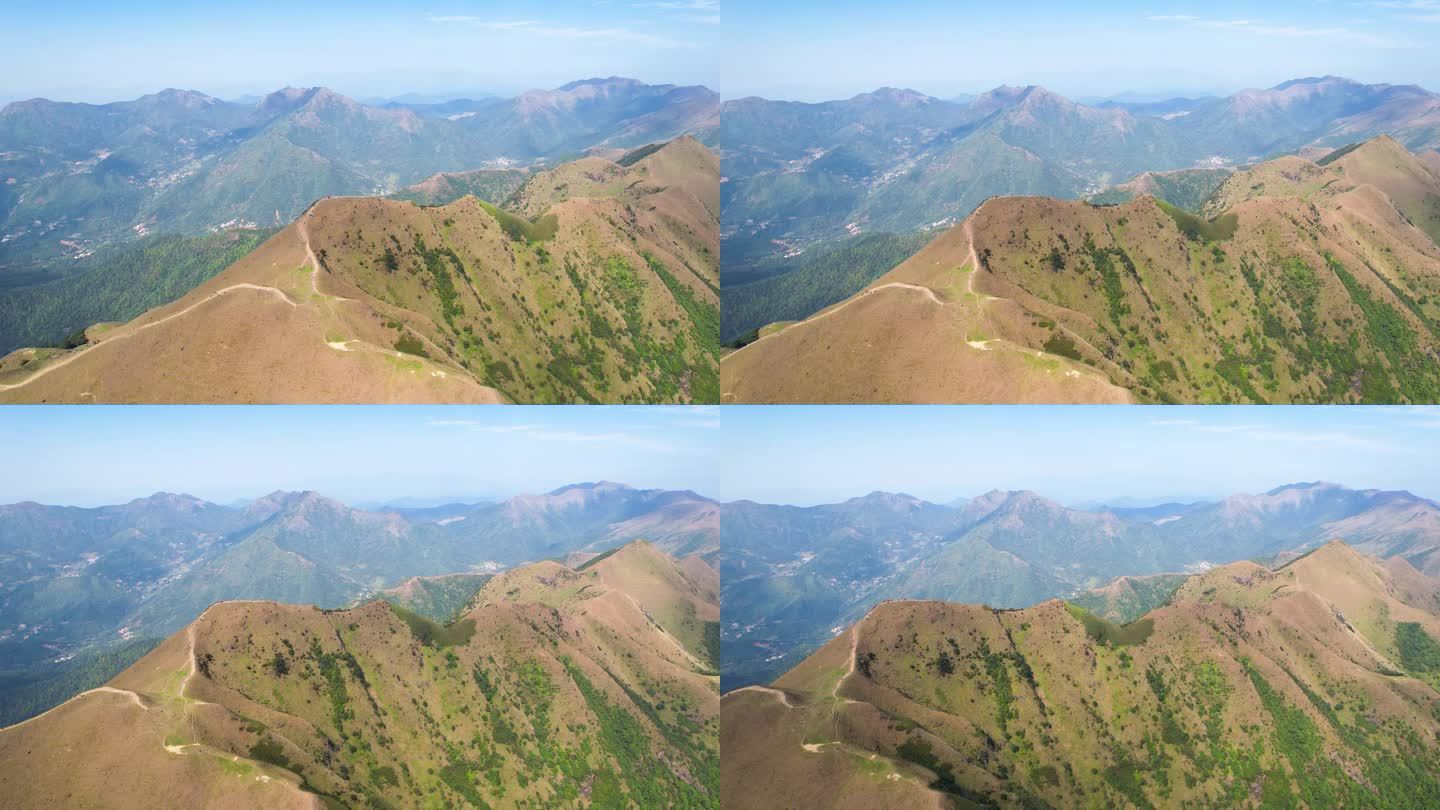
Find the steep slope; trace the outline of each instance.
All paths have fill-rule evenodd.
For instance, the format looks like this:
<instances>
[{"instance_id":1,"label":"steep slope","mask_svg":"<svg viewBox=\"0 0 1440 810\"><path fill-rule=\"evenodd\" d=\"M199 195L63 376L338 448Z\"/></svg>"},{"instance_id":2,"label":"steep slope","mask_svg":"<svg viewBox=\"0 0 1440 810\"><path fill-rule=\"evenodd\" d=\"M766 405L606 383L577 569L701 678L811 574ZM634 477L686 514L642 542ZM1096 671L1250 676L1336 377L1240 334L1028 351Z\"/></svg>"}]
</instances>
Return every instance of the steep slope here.
<instances>
[{"instance_id":1,"label":"steep slope","mask_svg":"<svg viewBox=\"0 0 1440 810\"><path fill-rule=\"evenodd\" d=\"M371 107L322 87L283 88L251 105L226 102L194 92L170 90L134 101L103 105L60 103L39 99L6 105L0 112L0 152L6 153L7 181L0 202L0 229L8 236L0 264L0 287L71 271L72 257L147 232L194 234L237 225L285 225L321 196L389 193L436 173L533 165L590 150L630 146L713 130L719 97L707 88L654 85L614 77L573 82L555 90L533 90L513 99L472 103L453 115L423 115L403 106Z\"/></svg>"},{"instance_id":2,"label":"steep slope","mask_svg":"<svg viewBox=\"0 0 1440 810\"><path fill-rule=\"evenodd\" d=\"M111 683L126 701L86 695L21 727L0 730L0 751L19 753L21 745L48 752L44 771L27 766L24 755L0 757L0 782L17 806L42 806L62 795L93 806L122 806L139 795L66 780L63 772L114 748L107 730L125 730L110 716L142 711L153 728L130 741L135 770L154 779L163 793L178 776L162 770L189 767L177 789L192 791L223 807L258 800L248 790L285 788L300 807L326 803L418 807L433 801L486 806L536 807L563 804L718 807L718 695L716 684L648 613L683 596L648 587L635 595L551 563L507 574L548 591L546 572L588 579L586 590L563 599L530 599L528 593L484 601L451 625L438 624L378 601L341 612L263 602L226 602L215 606ZM44 740L61 738L79 709L87 710L91 736L66 749L47 749ZM670 579L679 576L673 560L642 550Z\"/></svg>"},{"instance_id":3,"label":"steep slope","mask_svg":"<svg viewBox=\"0 0 1440 810\"><path fill-rule=\"evenodd\" d=\"M487 574L462 574L411 577L394 586L380 591L376 596L411 612L440 623L448 623L470 604L477 593L492 576Z\"/></svg>"},{"instance_id":4,"label":"steep slope","mask_svg":"<svg viewBox=\"0 0 1440 810\"><path fill-rule=\"evenodd\" d=\"M837 504L802 508L741 502L721 505L725 542L720 554L725 618L722 634L724 683L727 689L769 681L826 642L881 601L892 599L943 599L1010 608L1026 607L1054 597L1067 598L1106 618L1131 620L1167 602L1187 575L1203 572L1227 561L1245 559L1291 560L1332 539L1341 538L1422 580L1437 569L1440 506L1404 491L1355 490L1322 481L1284 485L1263 493L1239 494L1217 501L1139 509L1073 510L1029 491L994 491L942 507L902 495L878 493Z\"/></svg>"},{"instance_id":5,"label":"steep slope","mask_svg":"<svg viewBox=\"0 0 1440 810\"><path fill-rule=\"evenodd\" d=\"M1158 574L1146 576L1122 576L1101 587L1092 589L1071 597L1068 601L1107 621L1119 624L1128 624L1166 603L1190 576L1185 574Z\"/></svg>"},{"instance_id":6,"label":"steep slope","mask_svg":"<svg viewBox=\"0 0 1440 810\"><path fill-rule=\"evenodd\" d=\"M339 608L378 596L438 621L452 618L496 571L589 547L591 558L642 538L656 537L655 553L716 555L720 525L716 505L694 493L636 489L613 483L570 485L542 495L518 496L499 503L470 505L442 520L355 509L312 492L276 492L238 508L223 507L188 497L162 494L119 506L84 509L20 504L0 508L0 724L30 716L82 690L100 684L218 600L267 599ZM714 617L672 606L663 609L674 632L703 655ZM679 564L702 597L718 587L712 568L700 558L687 556Z\"/></svg>"},{"instance_id":7,"label":"steep slope","mask_svg":"<svg viewBox=\"0 0 1440 810\"><path fill-rule=\"evenodd\" d=\"M1113 203L1148 194L1188 209L1199 206L1221 176L1237 167L1292 152L1313 159L1345 144L1389 133L1410 150L1432 150L1440 141L1440 97L1418 87L1364 84L1335 77L1296 79L1267 89L1248 89L1225 98L1179 99L1152 105L1116 103L1079 104L1040 87L1000 87L976 97L945 101L909 91L882 90L851 99L810 105L750 98L726 102L720 144L726 164L725 288L781 277L804 266L811 256L839 250L857 234L911 237L965 218L990 196L1039 195ZM853 294L874 278L874 273L800 313L787 313L725 330L728 341L772 321L797 319Z\"/></svg>"},{"instance_id":8,"label":"steep slope","mask_svg":"<svg viewBox=\"0 0 1440 810\"><path fill-rule=\"evenodd\" d=\"M469 197L436 209L373 198L323 199L253 253L181 299L108 331L94 342L72 352L39 358L0 377L0 400L30 402L635 402L715 401L718 320L710 281L716 274L714 187L719 167L705 147L688 138L673 142L626 170L657 179L653 185L639 178L619 196L552 196L543 216L531 221ZM543 172L529 183L549 183Z\"/></svg>"},{"instance_id":9,"label":"steep slope","mask_svg":"<svg viewBox=\"0 0 1440 810\"><path fill-rule=\"evenodd\" d=\"M992 198L970 217L855 297L727 355L722 362L722 396L735 402L1016 401L1113 401L1131 396L1148 402L1433 402L1440 398L1440 372L1426 359L1440 354L1440 248L1424 230L1440 197L1440 177L1388 138L1362 144L1322 166L1289 156L1234 175L1217 190L1202 219L1147 197L1107 207L1039 198Z\"/></svg>"},{"instance_id":10,"label":"steep slope","mask_svg":"<svg viewBox=\"0 0 1440 810\"><path fill-rule=\"evenodd\" d=\"M919 801L987 807L1179 806L1420 806L1440 800L1440 788L1422 775L1440 766L1432 660L1413 651L1436 648L1437 617L1395 600L1387 568L1334 543L1281 570L1241 562L1190 580L1170 604L1123 628L1056 600L1017 612L939 602L895 602L882 605L773 685L726 694L721 703L726 750L745 752L722 766L722 789L764 784L763 798L750 806L781 806L838 800L851 785ZM1393 630L1372 630L1357 622L1363 603L1399 612ZM1411 651L1410 665L1397 669L1384 639Z\"/></svg>"},{"instance_id":11,"label":"steep slope","mask_svg":"<svg viewBox=\"0 0 1440 810\"><path fill-rule=\"evenodd\" d=\"M1145 172L1124 183L1118 184L1086 199L1095 204L1116 204L1129 201L1137 197L1147 195L1185 210L1198 213L1219 187L1236 170L1228 168L1199 168L1156 172Z\"/></svg>"},{"instance_id":12,"label":"steep slope","mask_svg":"<svg viewBox=\"0 0 1440 810\"><path fill-rule=\"evenodd\" d=\"M501 205L524 184L530 175L529 171L516 169L479 169L467 171L438 173L388 195L390 198L408 201L421 205L445 205L468 195L495 205Z\"/></svg>"}]
</instances>

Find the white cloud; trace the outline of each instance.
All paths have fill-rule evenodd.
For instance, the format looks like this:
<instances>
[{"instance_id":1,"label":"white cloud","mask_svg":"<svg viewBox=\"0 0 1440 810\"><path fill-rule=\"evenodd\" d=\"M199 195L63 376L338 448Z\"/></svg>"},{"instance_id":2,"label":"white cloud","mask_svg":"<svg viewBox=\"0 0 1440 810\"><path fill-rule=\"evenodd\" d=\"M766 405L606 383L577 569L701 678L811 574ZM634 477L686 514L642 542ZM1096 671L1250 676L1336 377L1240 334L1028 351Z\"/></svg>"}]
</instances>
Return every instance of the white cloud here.
<instances>
[{"instance_id":1,"label":"white cloud","mask_svg":"<svg viewBox=\"0 0 1440 810\"><path fill-rule=\"evenodd\" d=\"M646 7L673 10L696 11L712 11L717 12L721 9L719 0L655 0L651 2L631 3L636 7Z\"/></svg>"},{"instance_id":2,"label":"white cloud","mask_svg":"<svg viewBox=\"0 0 1440 810\"><path fill-rule=\"evenodd\" d=\"M462 429L470 432L517 435L541 441L584 442L621 442L647 445L655 449L663 449L665 445L621 431L589 432L570 430L556 430L540 424L495 424L481 420L461 419L432 419L426 423L433 427Z\"/></svg>"},{"instance_id":3,"label":"white cloud","mask_svg":"<svg viewBox=\"0 0 1440 810\"><path fill-rule=\"evenodd\" d=\"M1171 23L1202 28L1237 31L1270 37L1327 40L1345 42L1364 47L1383 48L1407 48L1418 47L1415 43L1340 26L1320 27L1271 23L1261 19L1210 19L1187 15L1150 15L1145 18L1150 22Z\"/></svg>"},{"instance_id":4,"label":"white cloud","mask_svg":"<svg viewBox=\"0 0 1440 810\"><path fill-rule=\"evenodd\" d=\"M1234 436L1258 442L1315 443L1344 444L1352 447L1372 449L1387 449L1389 445L1342 431L1302 431L1276 428L1261 424L1207 424L1193 419L1159 419L1149 421L1152 426L1179 428L1203 433Z\"/></svg>"},{"instance_id":5,"label":"white cloud","mask_svg":"<svg viewBox=\"0 0 1440 810\"><path fill-rule=\"evenodd\" d=\"M461 25L493 31L522 33L549 38L643 45L659 48L692 48L695 44L622 27L590 28L567 25L556 25L534 20L496 20L470 15L432 15L425 16L428 22L444 24Z\"/></svg>"}]
</instances>

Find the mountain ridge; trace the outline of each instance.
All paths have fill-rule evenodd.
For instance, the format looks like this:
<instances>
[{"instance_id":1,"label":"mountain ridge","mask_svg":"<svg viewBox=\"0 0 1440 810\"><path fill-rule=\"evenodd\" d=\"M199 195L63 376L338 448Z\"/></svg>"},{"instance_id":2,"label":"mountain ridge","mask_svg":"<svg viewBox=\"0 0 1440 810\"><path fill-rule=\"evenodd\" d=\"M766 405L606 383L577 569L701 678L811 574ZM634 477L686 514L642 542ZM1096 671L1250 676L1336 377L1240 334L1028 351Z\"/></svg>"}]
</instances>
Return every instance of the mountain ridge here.
<instances>
[{"instance_id":1,"label":"mountain ridge","mask_svg":"<svg viewBox=\"0 0 1440 810\"><path fill-rule=\"evenodd\" d=\"M1343 796L1343 801L1401 806L1413 799L1409 775L1428 769L1440 752L1427 740L1436 686L1427 665L1406 657L1407 672L1397 669L1387 650L1399 634L1436 633L1436 616L1393 600L1385 567L1336 542L1277 569L1241 562L1193 577L1170 602L1122 628L1053 598L1018 612L941 602L896 601L875 606L845 632L769 686L730 691L722 699L724 746L741 753L721 766L726 790L759 780L769 787L766 801L848 807L885 802L937 807L956 801L982 807L1083 806L1088 802L1147 806L1186 801L1262 806ZM1369 623L1357 605L1372 595L1420 622L1403 631ZM1251 754L1213 760L1239 736L1239 750L1257 740Z\"/></svg>"},{"instance_id":2,"label":"mountain ridge","mask_svg":"<svg viewBox=\"0 0 1440 810\"><path fill-rule=\"evenodd\" d=\"M116 741L105 736L134 706L146 720L127 737L132 775L104 782L67 779L60 762L33 770L21 781L17 757L3 757L0 780L18 800L54 795L63 781L70 795L95 799L125 795L181 762L190 775L172 787L148 786L182 795L201 789L216 806L239 806L259 792L302 806L379 802L405 804L418 793L438 793L448 801L557 802L581 800L677 803L718 808L718 694L714 684L651 618L671 597L663 587L629 593L594 573L566 572L563 583L545 576L549 563L515 571L514 577L531 577L541 592L568 591L567 597L538 601L517 594L470 607L462 618L443 627L378 601L335 612L267 602L219 602L108 684L25 723L0 730L0 749L17 751L37 738L70 737L77 721L91 728L92 739L70 749L74 756L111 762ZM687 581L676 560L641 550L675 582ZM611 566L629 565L616 554Z\"/></svg>"}]
</instances>

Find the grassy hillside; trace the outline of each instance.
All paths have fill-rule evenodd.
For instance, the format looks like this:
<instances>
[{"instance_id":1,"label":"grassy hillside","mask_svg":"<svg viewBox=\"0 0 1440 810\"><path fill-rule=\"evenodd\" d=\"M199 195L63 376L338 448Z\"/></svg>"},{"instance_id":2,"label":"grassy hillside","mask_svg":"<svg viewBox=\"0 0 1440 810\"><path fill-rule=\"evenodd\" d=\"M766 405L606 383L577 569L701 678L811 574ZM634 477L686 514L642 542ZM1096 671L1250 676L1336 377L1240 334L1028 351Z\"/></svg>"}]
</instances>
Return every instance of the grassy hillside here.
<instances>
[{"instance_id":1,"label":"grassy hillside","mask_svg":"<svg viewBox=\"0 0 1440 810\"><path fill-rule=\"evenodd\" d=\"M1033 197L998 197L859 295L831 311L844 313L798 324L727 357L722 367L724 396L743 401L1091 401L1101 395L1074 385L1088 368L1144 402L1422 403L1440 399L1440 370L1423 358L1440 350L1440 247L1426 231L1428 213L1440 209L1440 177L1389 139L1376 139L1323 168L1299 158L1284 158L1229 177L1199 215L1146 197L1111 207ZM998 366L1001 354L1029 356L984 375L951 376L979 365Z\"/></svg>"},{"instance_id":2,"label":"grassy hillside","mask_svg":"<svg viewBox=\"0 0 1440 810\"><path fill-rule=\"evenodd\" d=\"M1183 574L1161 574L1148 576L1119 577L1103 587L1092 589L1072 597L1068 601L1105 620L1122 624L1130 623L1166 603L1189 577Z\"/></svg>"},{"instance_id":3,"label":"grassy hillside","mask_svg":"<svg viewBox=\"0 0 1440 810\"><path fill-rule=\"evenodd\" d=\"M175 235L152 236L102 253L84 262L84 270L65 279L37 286L0 289L0 355L22 346L61 346L78 331L97 323L129 320L149 309L180 297L222 271L274 234L272 229L248 229L194 237Z\"/></svg>"},{"instance_id":4,"label":"grassy hillside","mask_svg":"<svg viewBox=\"0 0 1440 810\"><path fill-rule=\"evenodd\" d=\"M723 765L723 789L764 784L769 801L832 802L856 785L871 791L908 789L932 801L965 807L1216 806L1254 807L1309 806L1415 807L1440 800L1440 787L1420 776L1440 766L1428 656L1440 618L1392 597L1384 567L1336 544L1274 572L1248 563L1227 566L1188 582L1173 603L1123 627L1054 600L1018 612L939 602L893 602L882 606L774 684L775 691L731 692L721 704L727 748L747 752ZM1358 623L1350 612L1369 600L1373 606L1358 617L1384 609L1405 615L1398 629ZM1409 666L1396 666L1385 651L1399 646L1412 655Z\"/></svg>"},{"instance_id":5,"label":"grassy hillside","mask_svg":"<svg viewBox=\"0 0 1440 810\"><path fill-rule=\"evenodd\" d=\"M655 85L613 77L578 81L550 91L534 90L515 98L473 105L458 114L399 106L370 107L322 87L280 89L255 103L228 102L192 91L168 90L131 101L98 105L36 99L6 105L0 113L0 152L7 156L6 186L0 192L0 225L6 238L6 255L0 259L0 288L75 272L72 258L150 231L196 235L227 226L280 227L326 196L403 193L419 202L436 203L473 192L499 203L524 175L515 168L556 162L594 148L617 151L622 147L672 139L688 132L713 132L719 97L705 88Z\"/></svg>"},{"instance_id":6,"label":"grassy hillside","mask_svg":"<svg viewBox=\"0 0 1440 810\"><path fill-rule=\"evenodd\" d=\"M449 622L467 607L481 588L489 581L491 575L479 574L454 574L437 576L409 578L395 586L379 592L378 597L399 607L437 622Z\"/></svg>"},{"instance_id":7,"label":"grassy hillside","mask_svg":"<svg viewBox=\"0 0 1440 810\"><path fill-rule=\"evenodd\" d=\"M726 287L722 290L722 340L728 342L743 341L748 334L774 322L800 320L854 294L920 249L933 236L927 233L901 234L868 234L805 258L787 272L753 283Z\"/></svg>"},{"instance_id":8,"label":"grassy hillside","mask_svg":"<svg viewBox=\"0 0 1440 810\"><path fill-rule=\"evenodd\" d=\"M258 781L296 787L332 806L611 807L719 808L718 697L715 676L703 674L646 616L656 592L633 596L598 584L557 609L525 598L506 598L477 607L447 626L379 601L341 612L262 602L221 603L110 683L109 688L131 696L151 715L142 730L128 734L134 772L154 782L155 796L182 788L165 769L188 764L189 784L223 806L235 802ZM109 693L90 694L21 728L0 730L0 753L66 736L73 722L87 722L97 736L89 751L108 751L107 728L123 728ZM0 757L0 781L13 799L26 803L58 789L54 770L31 771L24 785L16 756ZM78 801L96 801L103 795L85 780L67 785ZM124 781L113 785L109 797L133 795ZM56 762L72 759L80 755L62 747L53 752ZM522 568L517 577L545 576Z\"/></svg>"},{"instance_id":9,"label":"grassy hillside","mask_svg":"<svg viewBox=\"0 0 1440 810\"><path fill-rule=\"evenodd\" d=\"M1127 202L1143 194L1148 194L1160 200L1187 211L1198 212L1227 178L1234 173L1234 169L1223 168L1219 169L1187 169L1164 172L1148 172L1087 198L1091 202L1098 205Z\"/></svg>"},{"instance_id":10,"label":"grassy hillside","mask_svg":"<svg viewBox=\"0 0 1440 810\"><path fill-rule=\"evenodd\" d=\"M0 361L0 397L32 401L328 402L366 401L678 403L718 401L718 162L705 148L689 137L669 144L624 169L593 157L626 181L621 184L571 189L559 181L571 168L531 175L512 210L468 196L438 208L375 198L323 199L264 246L179 301L108 331L101 340L70 354L22 352Z\"/></svg>"},{"instance_id":11,"label":"grassy hillside","mask_svg":"<svg viewBox=\"0 0 1440 810\"><path fill-rule=\"evenodd\" d=\"M530 175L529 171L517 169L479 170L440 173L388 195L392 199L407 201L422 205L444 205L469 195L493 204L502 204L523 185Z\"/></svg>"}]
</instances>

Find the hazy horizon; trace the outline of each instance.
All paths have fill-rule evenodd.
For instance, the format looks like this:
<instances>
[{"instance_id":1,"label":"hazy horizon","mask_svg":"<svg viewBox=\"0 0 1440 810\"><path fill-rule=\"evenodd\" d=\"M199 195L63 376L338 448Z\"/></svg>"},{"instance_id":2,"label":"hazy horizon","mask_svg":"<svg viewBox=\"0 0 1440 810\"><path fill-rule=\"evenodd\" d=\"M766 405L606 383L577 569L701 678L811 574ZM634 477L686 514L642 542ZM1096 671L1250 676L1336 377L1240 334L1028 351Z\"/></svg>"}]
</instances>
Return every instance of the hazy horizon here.
<instances>
[{"instance_id":1,"label":"hazy horizon","mask_svg":"<svg viewBox=\"0 0 1440 810\"><path fill-rule=\"evenodd\" d=\"M886 88L914 91L940 100L951 100L967 96L977 96L1004 86L1016 87L1039 86L1080 103L1112 101L1137 103L1156 102L1184 98L1223 98L1248 90L1267 90L1290 81L1325 78L1322 76L1289 76L1271 82L1249 86L1237 86L1222 88L1176 88L1145 91L1129 88L1101 93L1067 93L1057 90L1055 86L1037 81L1028 81L1018 77L989 84L978 84L966 89L956 90L952 88L947 92L931 92L924 86L900 86L881 84L844 95L831 97L797 98L721 94L722 102L757 97L770 101L815 104L846 100ZM1327 74L1338 78L1361 81L1352 77ZM1429 91L1433 88L1418 85Z\"/></svg>"},{"instance_id":2,"label":"hazy horizon","mask_svg":"<svg viewBox=\"0 0 1440 810\"><path fill-rule=\"evenodd\" d=\"M942 407L884 405L831 408L804 406L728 406L723 410L725 454L719 488L711 498L804 506L839 502L876 491L903 493L941 504L993 490L1029 490L1066 504L1105 503L1120 500L1159 503L1186 492L1203 499L1262 492L1293 483L1326 481L1357 489L1404 489L1426 498L1440 495L1440 472L1432 464L1440 449L1440 408L1345 406L1054 406L964 406Z\"/></svg>"},{"instance_id":3,"label":"hazy horizon","mask_svg":"<svg viewBox=\"0 0 1440 810\"><path fill-rule=\"evenodd\" d=\"M1440 39L1440 0L1378 0L1344 3L1280 0L1263 7L1233 1L1144 3L1121 0L1081 4L1036 0L1020 15L1007 5L942 3L937 0L901 0L881 6L847 0L824 4L808 0L778 5L750 0L727 2L719 36L725 67L719 92L727 99L753 95L775 100L819 101L846 98L883 86L908 87L943 99L1007 84L1040 85L1069 97L1107 98L1126 93L1146 95L1222 95L1310 76L1339 75L1362 82L1440 86L1440 59L1434 46Z\"/></svg>"},{"instance_id":4,"label":"hazy horizon","mask_svg":"<svg viewBox=\"0 0 1440 810\"><path fill-rule=\"evenodd\" d=\"M12 456L26 461L0 471L0 503L32 502L85 507L117 504L163 492L183 493L221 505L278 491L313 490L351 505L471 492L474 498L545 492L570 484L607 479L640 488L691 489L706 495L716 484L707 460L716 455L719 423L714 406L660 406L479 408L459 406L224 406L193 408L136 405L107 407L42 405L7 407L0 438Z\"/></svg>"},{"instance_id":5,"label":"hazy horizon","mask_svg":"<svg viewBox=\"0 0 1440 810\"><path fill-rule=\"evenodd\" d=\"M540 12L530 3L443 0L420 7L375 0L298 4L259 0L240 6L199 5L171 0L151 0L121 5L85 0L61 4L11 0L0 14L0 103L31 98L97 103L131 99L170 87L196 90L222 98L261 94L288 86L325 86L356 98L384 98L413 92L458 97L477 94L511 95L533 88L551 88L586 77L621 75L653 83L715 85L719 65L713 43L719 20L719 0L675 0L613 4L574 0L546 4Z\"/></svg>"}]
</instances>

